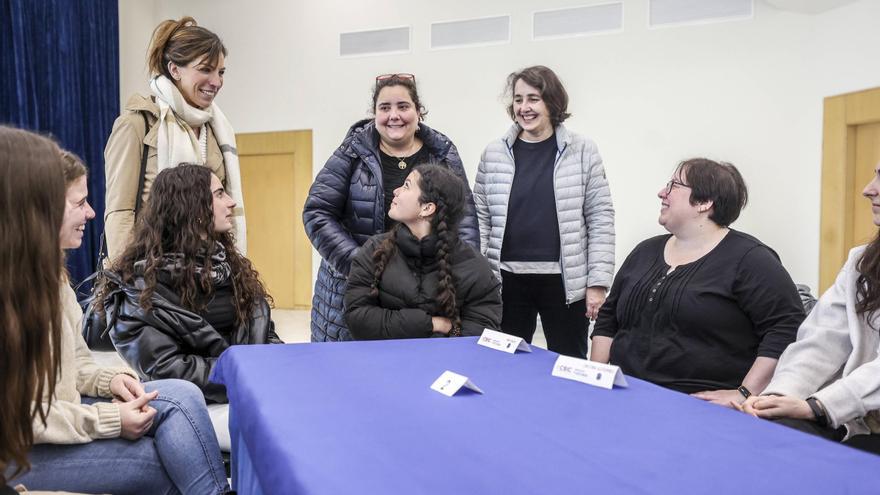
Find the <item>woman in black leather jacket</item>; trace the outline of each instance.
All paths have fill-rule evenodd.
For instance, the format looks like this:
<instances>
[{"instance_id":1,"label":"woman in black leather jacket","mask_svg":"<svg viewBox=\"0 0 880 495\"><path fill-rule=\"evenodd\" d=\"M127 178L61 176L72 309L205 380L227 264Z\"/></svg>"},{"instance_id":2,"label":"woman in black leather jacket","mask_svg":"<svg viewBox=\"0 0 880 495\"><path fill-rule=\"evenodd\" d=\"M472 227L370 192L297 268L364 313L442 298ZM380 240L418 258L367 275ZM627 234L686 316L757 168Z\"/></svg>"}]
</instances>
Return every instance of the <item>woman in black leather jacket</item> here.
<instances>
[{"instance_id":1,"label":"woman in black leather jacket","mask_svg":"<svg viewBox=\"0 0 880 495\"><path fill-rule=\"evenodd\" d=\"M381 339L478 335L486 328L499 329L501 319L500 283L493 275L487 261L475 248L459 240L458 225L463 215L467 193L463 182L448 168L431 164L418 166L410 172L403 185L395 189L388 216L399 223L388 232L369 239L353 260L345 298L345 319L354 339Z\"/></svg>"},{"instance_id":2,"label":"woman in black leather jacket","mask_svg":"<svg viewBox=\"0 0 880 495\"><path fill-rule=\"evenodd\" d=\"M203 166L182 165L160 172L153 185L151 198L136 224L132 239L123 253L107 271L99 303L106 310L111 339L120 355L146 380L177 378L190 381L200 387L209 402L227 402L225 387L207 381L218 357L229 345L282 343L275 333L269 309L270 298L251 263L235 247L232 230L235 201L227 194L217 176Z\"/></svg>"}]
</instances>

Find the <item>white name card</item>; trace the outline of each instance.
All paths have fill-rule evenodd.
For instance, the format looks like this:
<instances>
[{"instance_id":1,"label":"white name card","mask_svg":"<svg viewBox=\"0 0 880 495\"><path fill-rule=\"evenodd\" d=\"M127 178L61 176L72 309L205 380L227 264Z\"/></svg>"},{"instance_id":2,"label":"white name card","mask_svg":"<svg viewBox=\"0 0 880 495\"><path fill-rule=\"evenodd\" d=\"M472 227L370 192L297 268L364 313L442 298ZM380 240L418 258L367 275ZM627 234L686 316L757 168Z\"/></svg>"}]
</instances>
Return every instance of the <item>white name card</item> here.
<instances>
[{"instance_id":1,"label":"white name card","mask_svg":"<svg viewBox=\"0 0 880 495\"><path fill-rule=\"evenodd\" d=\"M487 347L497 350L513 354L517 350L521 350L525 352L531 352L530 346L522 338L485 328L478 341L478 344Z\"/></svg>"},{"instance_id":2,"label":"white name card","mask_svg":"<svg viewBox=\"0 0 880 495\"><path fill-rule=\"evenodd\" d=\"M608 364L604 364L567 356L559 356L554 365L552 373L553 376L564 378L608 389L612 389L614 385L621 387L628 387L624 374L620 370L618 366Z\"/></svg>"},{"instance_id":3,"label":"white name card","mask_svg":"<svg viewBox=\"0 0 880 495\"><path fill-rule=\"evenodd\" d=\"M447 370L443 372L437 380L432 384L430 388L444 395L451 397L463 387L481 394L484 392L465 376Z\"/></svg>"}]
</instances>

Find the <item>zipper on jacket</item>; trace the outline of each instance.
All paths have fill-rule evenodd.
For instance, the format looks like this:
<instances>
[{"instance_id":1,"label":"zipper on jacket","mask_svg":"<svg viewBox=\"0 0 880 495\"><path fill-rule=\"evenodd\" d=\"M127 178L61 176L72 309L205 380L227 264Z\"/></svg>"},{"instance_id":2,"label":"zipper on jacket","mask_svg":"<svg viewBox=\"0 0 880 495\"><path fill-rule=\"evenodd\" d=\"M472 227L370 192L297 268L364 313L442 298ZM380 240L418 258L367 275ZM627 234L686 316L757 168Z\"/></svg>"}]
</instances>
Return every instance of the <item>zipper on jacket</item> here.
<instances>
[{"instance_id":1,"label":"zipper on jacket","mask_svg":"<svg viewBox=\"0 0 880 495\"><path fill-rule=\"evenodd\" d=\"M553 185L554 203L557 215L557 225L559 229L560 250L559 261L564 293L566 293L566 307L570 306L571 302L569 297L566 292L567 288L567 284L565 272L564 258L562 251L564 248L564 241L562 237L562 230L559 221L559 216L558 201L556 187L558 165L564 152L567 148L569 144L565 144L561 150L560 150L554 163L553 178Z\"/></svg>"}]
</instances>

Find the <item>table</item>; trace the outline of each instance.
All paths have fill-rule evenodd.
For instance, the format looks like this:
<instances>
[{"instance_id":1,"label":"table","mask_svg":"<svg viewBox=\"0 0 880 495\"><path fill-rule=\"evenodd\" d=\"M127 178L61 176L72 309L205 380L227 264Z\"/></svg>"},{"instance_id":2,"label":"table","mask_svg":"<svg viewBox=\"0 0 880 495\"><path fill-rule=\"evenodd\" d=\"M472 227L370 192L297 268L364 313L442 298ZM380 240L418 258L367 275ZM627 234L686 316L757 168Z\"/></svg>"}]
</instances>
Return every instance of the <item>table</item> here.
<instances>
[{"instance_id":1,"label":"table","mask_svg":"<svg viewBox=\"0 0 880 495\"><path fill-rule=\"evenodd\" d=\"M211 378L227 386L231 407L234 481L239 493L292 494L381 494L728 493L880 493L880 458L628 377L629 387L608 390L550 376L557 354L536 348L530 353L508 354L476 345L476 337L465 338L325 343L232 347L221 356ZM486 394L464 391L450 398L428 388L445 369L469 376Z\"/></svg>"}]
</instances>

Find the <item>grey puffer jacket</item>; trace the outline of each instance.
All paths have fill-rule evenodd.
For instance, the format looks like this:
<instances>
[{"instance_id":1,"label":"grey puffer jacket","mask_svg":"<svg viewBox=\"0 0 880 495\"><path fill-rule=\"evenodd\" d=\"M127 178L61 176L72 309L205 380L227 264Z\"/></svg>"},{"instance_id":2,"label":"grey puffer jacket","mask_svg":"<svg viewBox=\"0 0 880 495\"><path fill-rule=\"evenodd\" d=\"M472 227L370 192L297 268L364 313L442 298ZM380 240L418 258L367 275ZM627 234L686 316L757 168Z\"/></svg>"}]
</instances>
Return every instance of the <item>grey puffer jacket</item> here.
<instances>
[{"instance_id":1,"label":"grey puffer jacket","mask_svg":"<svg viewBox=\"0 0 880 495\"><path fill-rule=\"evenodd\" d=\"M359 248L372 236L385 232L384 193L382 171L379 155L379 137L372 119L365 119L354 124L349 130L344 140L317 175L304 205L303 220L307 235L322 259L315 285L311 315L312 341L328 341L351 340L351 336L345 324L343 316L343 298L351 263ZM431 161L446 166L468 184L467 178L457 149L449 138L423 124L419 124L418 136L426 147ZM468 189L464 215L459 228L460 240L479 248L479 233L472 198Z\"/></svg>"},{"instance_id":2,"label":"grey puffer jacket","mask_svg":"<svg viewBox=\"0 0 880 495\"><path fill-rule=\"evenodd\" d=\"M555 197L561 244L560 262L565 289L567 304L584 299L587 287L610 287L613 275L615 254L614 212L609 185L606 179L602 160L593 141L583 136L569 132L562 124L555 128L558 149L554 171ZM482 154L476 177L474 196L479 223L482 249L496 276L500 278L501 249L507 219L508 203L515 172L513 146L521 130L515 123L503 137L490 143Z\"/></svg>"}]
</instances>

